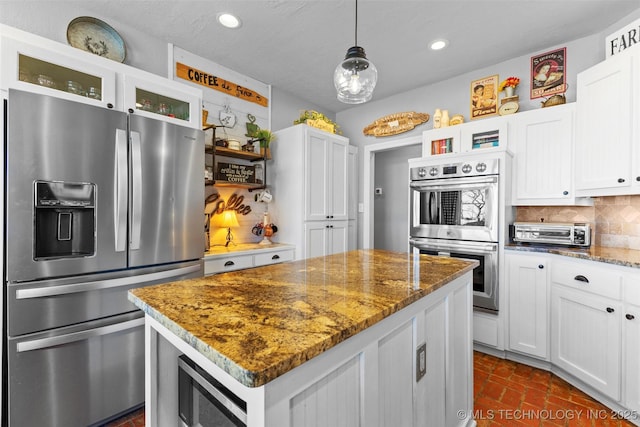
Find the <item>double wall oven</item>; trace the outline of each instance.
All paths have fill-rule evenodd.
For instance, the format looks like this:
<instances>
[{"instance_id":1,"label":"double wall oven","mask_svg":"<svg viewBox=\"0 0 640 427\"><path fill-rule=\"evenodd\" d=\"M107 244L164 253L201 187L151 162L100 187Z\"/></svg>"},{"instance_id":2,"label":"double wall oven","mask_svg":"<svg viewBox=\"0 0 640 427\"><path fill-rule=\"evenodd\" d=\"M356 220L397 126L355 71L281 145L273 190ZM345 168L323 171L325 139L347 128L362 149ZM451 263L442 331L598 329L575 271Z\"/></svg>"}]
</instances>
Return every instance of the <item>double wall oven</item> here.
<instances>
[{"instance_id":1,"label":"double wall oven","mask_svg":"<svg viewBox=\"0 0 640 427\"><path fill-rule=\"evenodd\" d=\"M410 246L421 253L477 260L481 264L473 271L473 300L474 308L491 312L498 312L498 246L500 226L499 222L500 158L488 158L481 160L466 160L443 164L433 164L410 167Z\"/></svg>"}]
</instances>

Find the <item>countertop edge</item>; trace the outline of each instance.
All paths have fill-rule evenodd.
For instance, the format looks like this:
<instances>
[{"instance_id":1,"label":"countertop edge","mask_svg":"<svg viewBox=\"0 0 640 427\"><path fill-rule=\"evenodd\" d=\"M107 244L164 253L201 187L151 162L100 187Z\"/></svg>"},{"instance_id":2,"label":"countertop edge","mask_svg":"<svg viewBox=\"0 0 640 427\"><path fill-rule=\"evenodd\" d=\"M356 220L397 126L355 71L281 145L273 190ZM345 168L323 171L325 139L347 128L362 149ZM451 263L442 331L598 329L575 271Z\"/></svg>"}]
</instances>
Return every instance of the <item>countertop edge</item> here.
<instances>
[{"instance_id":1,"label":"countertop edge","mask_svg":"<svg viewBox=\"0 0 640 427\"><path fill-rule=\"evenodd\" d=\"M554 254L573 258L586 260L633 268L640 268L640 251L632 249L592 246L589 248L577 248L549 246L529 246L513 244L505 245L505 250L510 250L516 252L528 252Z\"/></svg>"}]
</instances>

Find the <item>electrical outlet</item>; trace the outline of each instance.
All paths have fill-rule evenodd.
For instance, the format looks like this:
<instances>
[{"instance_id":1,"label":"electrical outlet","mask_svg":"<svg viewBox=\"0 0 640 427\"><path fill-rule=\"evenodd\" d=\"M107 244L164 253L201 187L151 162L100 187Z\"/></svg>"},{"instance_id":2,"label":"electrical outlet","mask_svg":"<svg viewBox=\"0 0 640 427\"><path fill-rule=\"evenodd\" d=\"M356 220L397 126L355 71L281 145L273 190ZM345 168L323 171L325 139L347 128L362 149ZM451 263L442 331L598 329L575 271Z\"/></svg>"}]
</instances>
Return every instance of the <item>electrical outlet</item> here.
<instances>
[{"instance_id":1,"label":"electrical outlet","mask_svg":"<svg viewBox=\"0 0 640 427\"><path fill-rule=\"evenodd\" d=\"M418 347L416 351L416 382L420 381L422 377L426 374L426 342Z\"/></svg>"}]
</instances>

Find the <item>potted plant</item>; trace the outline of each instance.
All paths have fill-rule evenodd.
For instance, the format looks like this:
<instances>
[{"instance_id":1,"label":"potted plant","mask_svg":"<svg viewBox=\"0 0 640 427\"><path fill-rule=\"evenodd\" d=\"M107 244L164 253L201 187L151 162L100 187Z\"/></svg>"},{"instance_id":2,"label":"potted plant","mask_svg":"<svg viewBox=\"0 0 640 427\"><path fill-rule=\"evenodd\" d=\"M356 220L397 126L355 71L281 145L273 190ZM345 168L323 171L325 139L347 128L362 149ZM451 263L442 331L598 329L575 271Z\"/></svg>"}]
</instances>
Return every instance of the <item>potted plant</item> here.
<instances>
[{"instance_id":1,"label":"potted plant","mask_svg":"<svg viewBox=\"0 0 640 427\"><path fill-rule=\"evenodd\" d=\"M258 129L255 134L255 139L259 141L260 147L260 151L262 155L269 159L271 158L270 151L269 147L271 142L275 139L275 135L271 131L267 129Z\"/></svg>"}]
</instances>

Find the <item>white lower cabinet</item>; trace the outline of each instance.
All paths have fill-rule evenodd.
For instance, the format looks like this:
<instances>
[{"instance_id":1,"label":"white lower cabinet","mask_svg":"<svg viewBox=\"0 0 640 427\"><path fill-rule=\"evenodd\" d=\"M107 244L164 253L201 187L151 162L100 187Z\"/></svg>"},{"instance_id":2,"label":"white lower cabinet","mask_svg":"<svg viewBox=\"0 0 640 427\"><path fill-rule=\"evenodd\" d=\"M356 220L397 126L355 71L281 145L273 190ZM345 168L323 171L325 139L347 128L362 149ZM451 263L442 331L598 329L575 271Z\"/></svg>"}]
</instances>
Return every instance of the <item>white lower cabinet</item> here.
<instances>
[{"instance_id":1,"label":"white lower cabinet","mask_svg":"<svg viewBox=\"0 0 640 427\"><path fill-rule=\"evenodd\" d=\"M508 308L509 314L507 327L508 351L518 353L516 360L526 361L528 356L534 366L541 358L550 361L550 368L558 367L568 375L567 381L590 386L590 393L600 400L604 399L615 403L617 414L640 426L640 269L552 254L506 250Z\"/></svg>"},{"instance_id":2,"label":"white lower cabinet","mask_svg":"<svg viewBox=\"0 0 640 427\"><path fill-rule=\"evenodd\" d=\"M621 350L621 316L622 308L619 302L591 293L570 288L552 283L552 302L551 335L552 343L551 362L614 400L620 400Z\"/></svg>"},{"instance_id":3,"label":"white lower cabinet","mask_svg":"<svg viewBox=\"0 0 640 427\"><path fill-rule=\"evenodd\" d=\"M549 338L548 334L549 314L548 304L549 292L548 258L537 254L508 254L506 258L507 274L509 286L508 293L508 311L509 321L508 344L510 350L519 352L549 361Z\"/></svg>"},{"instance_id":4,"label":"white lower cabinet","mask_svg":"<svg viewBox=\"0 0 640 427\"><path fill-rule=\"evenodd\" d=\"M305 223L305 230L306 254L305 258L329 255L348 251L348 234L349 232L348 221L309 221Z\"/></svg>"},{"instance_id":5,"label":"white lower cabinet","mask_svg":"<svg viewBox=\"0 0 640 427\"><path fill-rule=\"evenodd\" d=\"M623 324L623 338L625 346L623 357L623 370L625 374L623 377L624 386L624 406L628 408L636 413L636 421L640 422L640 306L637 306L629 304L625 306Z\"/></svg>"}]
</instances>

